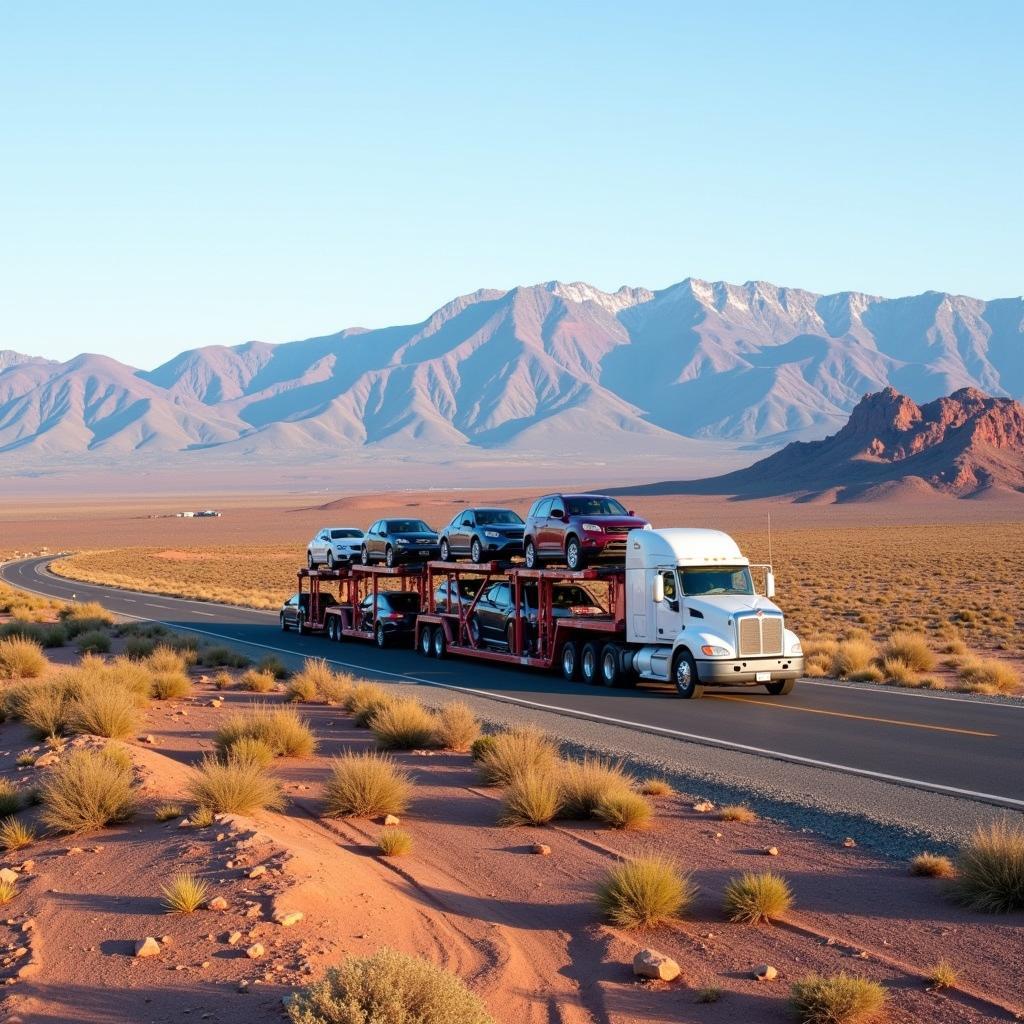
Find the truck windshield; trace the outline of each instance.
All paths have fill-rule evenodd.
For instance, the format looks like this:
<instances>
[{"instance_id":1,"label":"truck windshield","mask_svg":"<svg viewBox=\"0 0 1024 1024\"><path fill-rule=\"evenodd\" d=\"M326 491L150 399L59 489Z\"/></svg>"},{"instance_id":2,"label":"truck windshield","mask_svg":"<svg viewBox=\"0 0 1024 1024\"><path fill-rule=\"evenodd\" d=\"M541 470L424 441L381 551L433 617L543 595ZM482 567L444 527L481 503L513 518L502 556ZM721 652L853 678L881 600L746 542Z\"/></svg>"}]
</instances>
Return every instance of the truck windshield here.
<instances>
[{"instance_id":1,"label":"truck windshield","mask_svg":"<svg viewBox=\"0 0 1024 1024\"><path fill-rule=\"evenodd\" d=\"M682 568L678 570L683 594L688 596L711 595L751 595L755 593L749 568L745 566L715 566L713 567L702 567Z\"/></svg>"}]
</instances>

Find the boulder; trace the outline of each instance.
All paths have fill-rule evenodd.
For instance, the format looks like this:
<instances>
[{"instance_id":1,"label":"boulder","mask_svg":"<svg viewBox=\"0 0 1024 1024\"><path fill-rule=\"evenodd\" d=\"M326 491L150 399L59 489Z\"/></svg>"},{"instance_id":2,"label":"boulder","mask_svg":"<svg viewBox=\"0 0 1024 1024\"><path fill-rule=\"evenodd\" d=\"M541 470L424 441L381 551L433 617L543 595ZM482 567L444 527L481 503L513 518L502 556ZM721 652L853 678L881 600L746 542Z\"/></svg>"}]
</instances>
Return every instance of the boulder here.
<instances>
[{"instance_id":1,"label":"boulder","mask_svg":"<svg viewBox=\"0 0 1024 1024\"><path fill-rule=\"evenodd\" d=\"M300 922L304 916L303 912L299 911L294 911L285 913L278 913L275 917L276 922L283 927L291 927Z\"/></svg>"},{"instance_id":2,"label":"boulder","mask_svg":"<svg viewBox=\"0 0 1024 1024\"><path fill-rule=\"evenodd\" d=\"M18 873L10 868L5 867L0 869L0 882L15 884L19 881L20 877Z\"/></svg>"},{"instance_id":3,"label":"boulder","mask_svg":"<svg viewBox=\"0 0 1024 1024\"><path fill-rule=\"evenodd\" d=\"M758 981L774 981L778 976L778 972L776 968L769 964L765 963L755 967L753 971L753 977Z\"/></svg>"},{"instance_id":4,"label":"boulder","mask_svg":"<svg viewBox=\"0 0 1024 1024\"><path fill-rule=\"evenodd\" d=\"M542 856L550 856L552 852L551 847L545 844L537 843L531 846L530 851L531 853Z\"/></svg>"},{"instance_id":5,"label":"boulder","mask_svg":"<svg viewBox=\"0 0 1024 1024\"><path fill-rule=\"evenodd\" d=\"M264 865L257 865L248 872L248 878L255 879L265 874L267 870Z\"/></svg>"},{"instance_id":6,"label":"boulder","mask_svg":"<svg viewBox=\"0 0 1024 1024\"><path fill-rule=\"evenodd\" d=\"M677 978L681 973L680 968L676 961L653 949L645 949L636 954L633 961L633 971L636 976L664 981L671 981Z\"/></svg>"},{"instance_id":7,"label":"boulder","mask_svg":"<svg viewBox=\"0 0 1024 1024\"><path fill-rule=\"evenodd\" d=\"M224 911L228 909L228 902L223 896L215 896L207 902L207 909L214 911Z\"/></svg>"},{"instance_id":8,"label":"boulder","mask_svg":"<svg viewBox=\"0 0 1024 1024\"><path fill-rule=\"evenodd\" d=\"M772 846L764 849L765 855L775 857L779 855L779 851L777 847Z\"/></svg>"},{"instance_id":9,"label":"boulder","mask_svg":"<svg viewBox=\"0 0 1024 1024\"><path fill-rule=\"evenodd\" d=\"M147 937L135 943L134 953L135 957L144 958L154 956L160 954L160 945L154 937Z\"/></svg>"},{"instance_id":10,"label":"boulder","mask_svg":"<svg viewBox=\"0 0 1024 1024\"><path fill-rule=\"evenodd\" d=\"M385 816L383 823L386 826L396 826L400 824L400 818L392 814L389 814Z\"/></svg>"}]
</instances>

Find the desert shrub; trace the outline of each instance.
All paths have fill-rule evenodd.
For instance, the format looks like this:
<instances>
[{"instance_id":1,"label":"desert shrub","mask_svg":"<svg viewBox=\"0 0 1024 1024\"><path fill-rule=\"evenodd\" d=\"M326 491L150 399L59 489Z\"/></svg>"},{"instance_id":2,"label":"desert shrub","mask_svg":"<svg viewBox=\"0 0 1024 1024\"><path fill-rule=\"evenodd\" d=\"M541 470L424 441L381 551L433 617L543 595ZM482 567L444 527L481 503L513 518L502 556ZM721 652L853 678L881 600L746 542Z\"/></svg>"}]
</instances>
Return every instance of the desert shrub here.
<instances>
[{"instance_id":1,"label":"desert shrub","mask_svg":"<svg viewBox=\"0 0 1024 1024\"><path fill-rule=\"evenodd\" d=\"M14 814L21 809L22 803L22 796L20 790L9 780L0 777L0 816L9 816Z\"/></svg>"},{"instance_id":2,"label":"desert shrub","mask_svg":"<svg viewBox=\"0 0 1024 1024\"><path fill-rule=\"evenodd\" d=\"M159 700L183 699L192 694L192 684L190 678L183 671L165 670L152 672L150 683L152 696Z\"/></svg>"},{"instance_id":3,"label":"desert shrub","mask_svg":"<svg viewBox=\"0 0 1024 1024\"><path fill-rule=\"evenodd\" d=\"M184 813L183 809L180 804L170 803L165 803L160 805L155 809L154 814L156 821L161 822L166 822L174 819L183 817Z\"/></svg>"},{"instance_id":4,"label":"desert shrub","mask_svg":"<svg viewBox=\"0 0 1024 1024\"><path fill-rule=\"evenodd\" d=\"M792 905L792 893L786 879L773 872L756 872L745 872L740 876L730 880L725 889L724 900L725 912L731 921L752 924L780 919Z\"/></svg>"},{"instance_id":5,"label":"desert shrub","mask_svg":"<svg viewBox=\"0 0 1024 1024\"><path fill-rule=\"evenodd\" d=\"M107 626L113 625L113 615L99 603L93 602L75 602L66 604L60 608L58 615L63 620L68 622L75 621L95 621Z\"/></svg>"},{"instance_id":6,"label":"desert shrub","mask_svg":"<svg viewBox=\"0 0 1024 1024\"><path fill-rule=\"evenodd\" d=\"M335 673L331 674L330 678L325 677L318 683L320 699L329 705L344 705L348 695L354 685L353 677L346 673Z\"/></svg>"},{"instance_id":7,"label":"desert shrub","mask_svg":"<svg viewBox=\"0 0 1024 1024\"><path fill-rule=\"evenodd\" d=\"M209 885L204 881L199 879L190 872L184 871L176 874L162 890L164 897L164 905L168 913L187 914L195 912L205 903L209 892Z\"/></svg>"},{"instance_id":8,"label":"desert shrub","mask_svg":"<svg viewBox=\"0 0 1024 1024\"><path fill-rule=\"evenodd\" d=\"M106 760L112 765L118 769L130 774L132 770L132 759L128 750L120 744L110 743L99 751L100 756Z\"/></svg>"},{"instance_id":9,"label":"desert shrub","mask_svg":"<svg viewBox=\"0 0 1024 1024\"><path fill-rule=\"evenodd\" d=\"M582 760L569 760L560 765L559 776L562 792L562 816L574 819L586 819L594 816L599 806L611 799L631 792L635 780L623 770L621 763L590 755L586 755Z\"/></svg>"},{"instance_id":10,"label":"desert shrub","mask_svg":"<svg viewBox=\"0 0 1024 1024\"><path fill-rule=\"evenodd\" d=\"M81 659L77 671L73 672L72 679L76 684L85 687L115 688L130 693L135 703L141 706L146 704L151 694L151 682L150 673L146 666L121 655L109 662L94 655L88 654Z\"/></svg>"},{"instance_id":11,"label":"desert shrub","mask_svg":"<svg viewBox=\"0 0 1024 1024\"><path fill-rule=\"evenodd\" d=\"M881 665L882 676L886 682L902 684L912 683L915 679L915 673L910 664L901 658L893 656L883 658Z\"/></svg>"},{"instance_id":12,"label":"desert shrub","mask_svg":"<svg viewBox=\"0 0 1024 1024\"><path fill-rule=\"evenodd\" d=\"M242 668L246 667L251 663L251 659L241 653L226 646L216 645L200 649L197 663L205 667L223 667Z\"/></svg>"},{"instance_id":13,"label":"desert shrub","mask_svg":"<svg viewBox=\"0 0 1024 1024\"><path fill-rule=\"evenodd\" d=\"M648 800L639 793L626 791L612 793L602 799L595 809L594 816L612 828L627 830L639 830L649 826L653 814L653 810Z\"/></svg>"},{"instance_id":14,"label":"desert shrub","mask_svg":"<svg viewBox=\"0 0 1024 1024\"><path fill-rule=\"evenodd\" d=\"M469 750L480 734L480 723L467 704L457 701L443 705L434 715L434 744L439 747L461 753Z\"/></svg>"},{"instance_id":15,"label":"desert shrub","mask_svg":"<svg viewBox=\"0 0 1024 1024\"><path fill-rule=\"evenodd\" d=\"M748 806L743 804L736 804L732 805L726 805L721 808L718 816L720 820L744 823L749 823L757 819L757 815L755 811Z\"/></svg>"},{"instance_id":16,"label":"desert shrub","mask_svg":"<svg viewBox=\"0 0 1024 1024\"><path fill-rule=\"evenodd\" d=\"M175 649L168 641L156 647L145 661L152 672L185 673L188 667L186 658L181 651Z\"/></svg>"},{"instance_id":17,"label":"desert shrub","mask_svg":"<svg viewBox=\"0 0 1024 1024\"><path fill-rule=\"evenodd\" d=\"M316 748L316 739L306 721L291 708L276 708L258 707L250 712L233 715L215 734L215 745L222 758L226 758L230 747L241 738L251 738L261 740L278 756L289 757L307 757L312 755Z\"/></svg>"},{"instance_id":18,"label":"desert shrub","mask_svg":"<svg viewBox=\"0 0 1024 1024\"><path fill-rule=\"evenodd\" d=\"M959 656L964 656L970 653L967 644L958 636L955 635L948 638L939 648L940 652L948 655Z\"/></svg>"},{"instance_id":19,"label":"desert shrub","mask_svg":"<svg viewBox=\"0 0 1024 1024\"><path fill-rule=\"evenodd\" d=\"M976 829L957 859L958 882L954 891L962 903L976 910L995 913L1003 913L1024 910L1024 825L1004 819Z\"/></svg>"},{"instance_id":20,"label":"desert shrub","mask_svg":"<svg viewBox=\"0 0 1024 1024\"><path fill-rule=\"evenodd\" d=\"M895 658L905 662L911 670L921 672L931 671L935 668L937 660L935 655L928 645L927 639L923 634L906 631L896 631L890 638L884 648L883 655L885 659Z\"/></svg>"},{"instance_id":21,"label":"desert shrub","mask_svg":"<svg viewBox=\"0 0 1024 1024\"><path fill-rule=\"evenodd\" d=\"M411 852L413 843L412 838L407 832L392 827L384 830L378 838L377 847L381 854L385 856L402 856Z\"/></svg>"},{"instance_id":22,"label":"desert shrub","mask_svg":"<svg viewBox=\"0 0 1024 1024\"><path fill-rule=\"evenodd\" d=\"M346 699L346 707L352 714L356 725L364 728L369 726L370 721L378 709L393 699L394 694L378 684L362 682L355 684Z\"/></svg>"},{"instance_id":23,"label":"desert shrub","mask_svg":"<svg viewBox=\"0 0 1024 1024\"><path fill-rule=\"evenodd\" d=\"M18 754L16 758L16 764L20 767L30 767L34 765L38 756L30 751L25 751Z\"/></svg>"},{"instance_id":24,"label":"desert shrub","mask_svg":"<svg viewBox=\"0 0 1024 1024\"><path fill-rule=\"evenodd\" d=\"M245 690L258 693L266 693L273 692L276 688L276 679L272 672L259 671L255 669L249 669L241 676L240 687Z\"/></svg>"},{"instance_id":25,"label":"desert shrub","mask_svg":"<svg viewBox=\"0 0 1024 1024\"><path fill-rule=\"evenodd\" d=\"M95 685L84 687L70 709L70 724L73 731L111 738L124 738L137 731L139 721L136 703L130 691L111 687L107 688Z\"/></svg>"},{"instance_id":26,"label":"desert shrub","mask_svg":"<svg viewBox=\"0 0 1024 1024\"><path fill-rule=\"evenodd\" d=\"M474 761L479 762L490 751L494 749L496 741L494 735L486 734L480 736L471 743L470 750L470 755Z\"/></svg>"},{"instance_id":27,"label":"desert shrub","mask_svg":"<svg viewBox=\"0 0 1024 1024\"><path fill-rule=\"evenodd\" d=\"M884 989L876 982L842 973L832 976L808 975L791 986L791 1001L795 1012L801 1024L864 1024L877 1019L885 1007L887 997Z\"/></svg>"},{"instance_id":28,"label":"desert shrub","mask_svg":"<svg viewBox=\"0 0 1024 1024\"><path fill-rule=\"evenodd\" d=\"M134 813L136 806L131 769L125 767L103 751L76 750L66 756L47 773L41 785L42 819L45 825L57 831L73 833L96 830L110 824L126 820Z\"/></svg>"},{"instance_id":29,"label":"desert shrub","mask_svg":"<svg viewBox=\"0 0 1024 1024\"><path fill-rule=\"evenodd\" d=\"M49 663L39 642L19 636L10 636L0 641L0 678L11 679L22 679L37 678L45 672Z\"/></svg>"},{"instance_id":30,"label":"desert shrub","mask_svg":"<svg viewBox=\"0 0 1024 1024\"><path fill-rule=\"evenodd\" d=\"M260 765L252 761L230 759L225 762L213 757L206 757L191 774L187 786L187 792L200 808L206 808L215 813L230 813L247 814L264 808L279 809L284 806L279 783Z\"/></svg>"},{"instance_id":31,"label":"desert shrub","mask_svg":"<svg viewBox=\"0 0 1024 1024\"><path fill-rule=\"evenodd\" d=\"M286 679L291 675L290 671L276 655L266 655L256 665L257 670L261 672L267 672L273 675L276 680L282 680Z\"/></svg>"},{"instance_id":32,"label":"desert shrub","mask_svg":"<svg viewBox=\"0 0 1024 1024\"><path fill-rule=\"evenodd\" d=\"M342 817L372 817L380 815L403 813L409 805L413 787L411 776L388 755L372 752L357 754L348 752L334 759L326 786L326 806L328 815Z\"/></svg>"},{"instance_id":33,"label":"desert shrub","mask_svg":"<svg viewBox=\"0 0 1024 1024\"><path fill-rule=\"evenodd\" d=\"M205 828L210 826L215 822L216 813L213 808L204 805L200 805L189 815L189 823L192 827L199 828Z\"/></svg>"},{"instance_id":34,"label":"desert shrub","mask_svg":"<svg viewBox=\"0 0 1024 1024\"><path fill-rule=\"evenodd\" d=\"M134 661L144 661L152 655L155 649L156 645L154 640L146 637L131 637L125 641L123 649L125 656Z\"/></svg>"},{"instance_id":35,"label":"desert shrub","mask_svg":"<svg viewBox=\"0 0 1024 1024\"><path fill-rule=\"evenodd\" d=\"M329 968L324 979L294 994L286 1008L291 1024L495 1024L480 999L469 991L460 979L423 960L405 955L384 947L370 957L350 958L337 968Z\"/></svg>"},{"instance_id":36,"label":"desert shrub","mask_svg":"<svg viewBox=\"0 0 1024 1024\"><path fill-rule=\"evenodd\" d=\"M867 668L849 673L846 677L849 680L855 682L881 682L884 678L882 671L877 666L869 666Z\"/></svg>"},{"instance_id":37,"label":"desert shrub","mask_svg":"<svg viewBox=\"0 0 1024 1024\"><path fill-rule=\"evenodd\" d=\"M803 639L803 646L805 661L805 674L812 677L819 677L831 675L833 660L838 647L838 642L830 639L814 638Z\"/></svg>"},{"instance_id":38,"label":"desert shrub","mask_svg":"<svg viewBox=\"0 0 1024 1024\"><path fill-rule=\"evenodd\" d=\"M315 681L304 674L300 673L292 676L285 692L286 699L291 702L300 703L310 703L318 700L319 692Z\"/></svg>"},{"instance_id":39,"label":"desert shrub","mask_svg":"<svg viewBox=\"0 0 1024 1024\"><path fill-rule=\"evenodd\" d=\"M935 989L944 989L954 987L959 983L959 975L952 963L945 959L941 959L929 972L929 980Z\"/></svg>"},{"instance_id":40,"label":"desert shrub","mask_svg":"<svg viewBox=\"0 0 1024 1024\"><path fill-rule=\"evenodd\" d=\"M259 766L265 768L271 765L276 756L273 749L266 740L250 736L243 736L231 744L226 750L226 759L231 760L254 763Z\"/></svg>"},{"instance_id":41,"label":"desert shrub","mask_svg":"<svg viewBox=\"0 0 1024 1024\"><path fill-rule=\"evenodd\" d=\"M529 772L519 775L508 785L503 794L503 807L501 823L507 825L546 825L558 815L561 809L562 792L558 779L550 772Z\"/></svg>"},{"instance_id":42,"label":"desert shrub","mask_svg":"<svg viewBox=\"0 0 1024 1024\"><path fill-rule=\"evenodd\" d=\"M598 892L598 902L605 915L617 926L629 928L653 926L684 913L692 903L696 890L688 875L681 873L672 861L659 857L645 857L620 863L613 868Z\"/></svg>"},{"instance_id":43,"label":"desert shrub","mask_svg":"<svg viewBox=\"0 0 1024 1024\"><path fill-rule=\"evenodd\" d=\"M723 990L717 986L709 986L698 990L696 997L696 1002L703 1004L709 1004L717 1002L722 998Z\"/></svg>"},{"instance_id":44,"label":"desert shrub","mask_svg":"<svg viewBox=\"0 0 1024 1024\"><path fill-rule=\"evenodd\" d=\"M532 727L516 727L507 731L495 734L492 738L494 742L484 752L478 762L481 778L485 784L507 786L522 774L553 774L558 763L558 753L556 744L540 731Z\"/></svg>"},{"instance_id":45,"label":"desert shrub","mask_svg":"<svg viewBox=\"0 0 1024 1024\"><path fill-rule=\"evenodd\" d=\"M925 852L914 857L910 864L910 873L915 876L945 878L953 877L956 873L954 864L949 857Z\"/></svg>"},{"instance_id":46,"label":"desert shrub","mask_svg":"<svg viewBox=\"0 0 1024 1024\"><path fill-rule=\"evenodd\" d=\"M369 724L378 746L384 749L414 749L426 747L433 742L435 723L433 717L416 698L405 697L391 699L377 708L370 719Z\"/></svg>"},{"instance_id":47,"label":"desert shrub","mask_svg":"<svg viewBox=\"0 0 1024 1024\"><path fill-rule=\"evenodd\" d=\"M854 636L840 642L833 656L832 667L833 674L841 678L846 678L855 673L860 673L869 669L878 653L877 648L873 642L859 636Z\"/></svg>"},{"instance_id":48,"label":"desert shrub","mask_svg":"<svg viewBox=\"0 0 1024 1024\"><path fill-rule=\"evenodd\" d=\"M108 653L111 648L111 639L109 633L103 630L88 630L78 634L76 641L79 651L83 653Z\"/></svg>"},{"instance_id":49,"label":"desert shrub","mask_svg":"<svg viewBox=\"0 0 1024 1024\"><path fill-rule=\"evenodd\" d=\"M68 728L74 695L62 681L54 680L34 685L17 698L21 705L15 712L39 739L61 736Z\"/></svg>"},{"instance_id":50,"label":"desert shrub","mask_svg":"<svg viewBox=\"0 0 1024 1024\"><path fill-rule=\"evenodd\" d=\"M33 641L45 648L51 648L63 646L67 641L67 635L64 627L61 623L33 622L21 620L15 620L10 622L0 625L0 639L7 638L21 638Z\"/></svg>"},{"instance_id":51,"label":"desert shrub","mask_svg":"<svg viewBox=\"0 0 1024 1024\"><path fill-rule=\"evenodd\" d=\"M674 794L674 789L668 781L659 777L652 777L644 780L639 787L639 791L643 794L649 796L670 796Z\"/></svg>"},{"instance_id":52,"label":"desert shrub","mask_svg":"<svg viewBox=\"0 0 1024 1024\"><path fill-rule=\"evenodd\" d=\"M340 692L336 687L338 678L325 659L306 659L302 670L291 677L287 690L288 700L310 702L317 700L327 700L326 694L330 693L335 697L344 694L344 688ZM345 677L346 686L352 685Z\"/></svg>"},{"instance_id":53,"label":"desert shrub","mask_svg":"<svg viewBox=\"0 0 1024 1024\"><path fill-rule=\"evenodd\" d=\"M35 829L30 825L13 816L9 816L0 821L0 846L4 851L11 852L24 848L32 844L36 839Z\"/></svg>"},{"instance_id":54,"label":"desert shrub","mask_svg":"<svg viewBox=\"0 0 1024 1024\"><path fill-rule=\"evenodd\" d=\"M213 678L213 685L216 690L221 691L234 687L234 677L228 672L223 670L216 673Z\"/></svg>"},{"instance_id":55,"label":"desert shrub","mask_svg":"<svg viewBox=\"0 0 1024 1024\"><path fill-rule=\"evenodd\" d=\"M0 905L6 905L13 901L17 894L16 883L9 881L0 881Z\"/></svg>"},{"instance_id":56,"label":"desert shrub","mask_svg":"<svg viewBox=\"0 0 1024 1024\"><path fill-rule=\"evenodd\" d=\"M981 692L998 693L1013 693L1019 688L1021 681L1019 675L1010 665L995 659L972 659L963 664L958 671L958 677L967 689L975 689Z\"/></svg>"}]
</instances>

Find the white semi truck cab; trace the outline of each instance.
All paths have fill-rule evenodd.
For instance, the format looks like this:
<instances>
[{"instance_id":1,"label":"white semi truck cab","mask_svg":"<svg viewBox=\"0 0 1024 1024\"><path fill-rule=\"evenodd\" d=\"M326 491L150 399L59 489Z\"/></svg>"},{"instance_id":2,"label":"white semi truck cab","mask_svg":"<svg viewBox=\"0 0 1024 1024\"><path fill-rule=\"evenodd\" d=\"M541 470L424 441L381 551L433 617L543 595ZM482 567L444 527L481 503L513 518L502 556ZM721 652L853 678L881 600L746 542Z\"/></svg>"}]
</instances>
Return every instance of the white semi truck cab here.
<instances>
[{"instance_id":1,"label":"white semi truck cab","mask_svg":"<svg viewBox=\"0 0 1024 1024\"><path fill-rule=\"evenodd\" d=\"M628 534L625 573L627 641L622 659L640 678L672 682L681 697L694 698L702 695L704 685L765 685L770 694L788 694L803 673L803 654L799 638L786 628L782 611L773 603L774 577L771 566L752 566L731 537L720 531L707 529L671 528L634 530ZM756 593L752 568L764 571L765 595Z\"/></svg>"}]
</instances>

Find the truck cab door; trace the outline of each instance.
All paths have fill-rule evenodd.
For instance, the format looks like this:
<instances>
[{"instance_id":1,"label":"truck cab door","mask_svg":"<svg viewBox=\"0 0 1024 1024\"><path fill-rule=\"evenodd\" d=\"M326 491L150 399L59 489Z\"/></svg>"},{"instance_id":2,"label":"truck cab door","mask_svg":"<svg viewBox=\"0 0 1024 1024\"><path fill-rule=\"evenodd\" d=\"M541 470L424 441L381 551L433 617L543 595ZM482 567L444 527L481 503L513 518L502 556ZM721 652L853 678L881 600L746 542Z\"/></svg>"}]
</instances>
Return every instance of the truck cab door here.
<instances>
[{"instance_id":1,"label":"truck cab door","mask_svg":"<svg viewBox=\"0 0 1024 1024\"><path fill-rule=\"evenodd\" d=\"M681 630L683 621L681 596L677 591L676 575L674 571L661 571L664 588L664 599L655 605L655 642L664 643L671 643Z\"/></svg>"}]
</instances>

